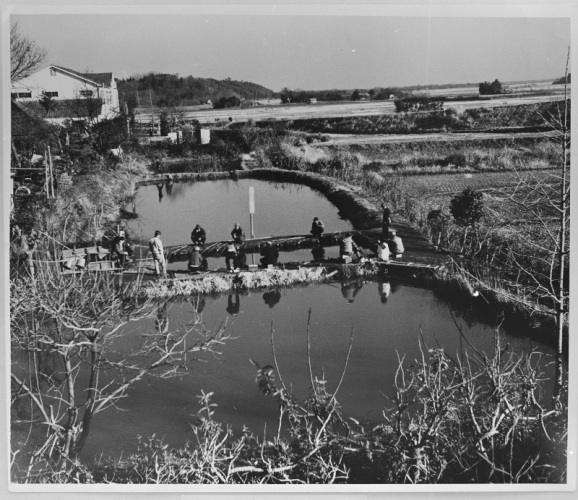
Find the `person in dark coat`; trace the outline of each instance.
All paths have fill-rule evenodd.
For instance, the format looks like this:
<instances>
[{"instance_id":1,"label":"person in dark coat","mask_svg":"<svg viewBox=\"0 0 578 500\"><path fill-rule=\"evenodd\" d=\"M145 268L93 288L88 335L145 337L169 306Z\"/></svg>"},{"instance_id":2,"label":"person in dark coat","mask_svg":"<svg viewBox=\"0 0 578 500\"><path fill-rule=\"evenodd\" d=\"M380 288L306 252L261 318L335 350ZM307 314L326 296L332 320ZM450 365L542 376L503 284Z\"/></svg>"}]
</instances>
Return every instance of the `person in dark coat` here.
<instances>
[{"instance_id":1,"label":"person in dark coat","mask_svg":"<svg viewBox=\"0 0 578 500\"><path fill-rule=\"evenodd\" d=\"M116 261L121 269L125 265L129 258L133 253L133 251L129 244L126 242L126 238L125 231L121 230L116 238L115 237L112 243L111 252L112 259Z\"/></svg>"},{"instance_id":2,"label":"person in dark coat","mask_svg":"<svg viewBox=\"0 0 578 500\"><path fill-rule=\"evenodd\" d=\"M390 209L382 203L381 206L383 211L382 228L382 238L386 241L389 237L389 229L391 222L391 216Z\"/></svg>"},{"instance_id":3,"label":"person in dark coat","mask_svg":"<svg viewBox=\"0 0 578 500\"><path fill-rule=\"evenodd\" d=\"M322 221L317 217L314 217L311 228L310 232L313 236L319 240L324 231L324 225Z\"/></svg>"},{"instance_id":4,"label":"person in dark coat","mask_svg":"<svg viewBox=\"0 0 578 500\"><path fill-rule=\"evenodd\" d=\"M206 232L198 223L193 230L191 234L191 240L193 244L193 245L197 246L204 247L206 240Z\"/></svg>"},{"instance_id":5,"label":"person in dark coat","mask_svg":"<svg viewBox=\"0 0 578 500\"><path fill-rule=\"evenodd\" d=\"M276 265L279 255L279 253L276 245L272 245L271 242L266 242L263 247L260 251L262 257L260 260L262 266L267 267L270 265Z\"/></svg>"},{"instance_id":6,"label":"person in dark coat","mask_svg":"<svg viewBox=\"0 0 578 500\"><path fill-rule=\"evenodd\" d=\"M238 247L237 252L237 256L235 260L235 268L240 269L246 269L248 268L247 263L247 257L245 249L243 245L242 244Z\"/></svg>"},{"instance_id":7,"label":"person in dark coat","mask_svg":"<svg viewBox=\"0 0 578 500\"><path fill-rule=\"evenodd\" d=\"M242 244L245 238L245 236L241 227L240 227L238 223L235 223L234 226L233 230L231 232L231 236L235 243L240 244Z\"/></svg>"}]
</instances>

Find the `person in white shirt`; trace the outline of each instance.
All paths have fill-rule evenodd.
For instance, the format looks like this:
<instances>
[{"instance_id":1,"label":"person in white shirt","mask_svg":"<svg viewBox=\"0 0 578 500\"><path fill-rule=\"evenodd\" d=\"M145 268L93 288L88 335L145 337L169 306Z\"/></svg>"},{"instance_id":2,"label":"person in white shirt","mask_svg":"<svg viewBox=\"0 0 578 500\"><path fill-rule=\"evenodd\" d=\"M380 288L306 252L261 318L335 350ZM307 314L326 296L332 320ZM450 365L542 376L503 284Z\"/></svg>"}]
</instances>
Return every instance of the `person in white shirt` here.
<instances>
[{"instance_id":1,"label":"person in white shirt","mask_svg":"<svg viewBox=\"0 0 578 500\"><path fill-rule=\"evenodd\" d=\"M378 240L377 245L377 259L381 261L388 262L390 257L390 253L388 244L384 241Z\"/></svg>"},{"instance_id":2,"label":"person in white shirt","mask_svg":"<svg viewBox=\"0 0 578 500\"><path fill-rule=\"evenodd\" d=\"M159 276L166 276L166 261L164 255L164 250L162 242L160 238L161 232L157 230L154 235L154 237L149 240L149 249L152 255L155 267L156 275Z\"/></svg>"}]
</instances>

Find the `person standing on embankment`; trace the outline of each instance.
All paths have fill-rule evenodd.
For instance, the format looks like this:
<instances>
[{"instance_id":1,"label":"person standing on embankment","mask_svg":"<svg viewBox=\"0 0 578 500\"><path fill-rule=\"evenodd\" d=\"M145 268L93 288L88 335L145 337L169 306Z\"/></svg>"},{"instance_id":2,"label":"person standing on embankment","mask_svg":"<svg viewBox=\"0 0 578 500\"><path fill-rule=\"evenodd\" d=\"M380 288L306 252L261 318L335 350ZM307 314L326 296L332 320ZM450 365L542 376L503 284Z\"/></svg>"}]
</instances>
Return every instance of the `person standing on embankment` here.
<instances>
[{"instance_id":1,"label":"person standing on embankment","mask_svg":"<svg viewBox=\"0 0 578 500\"><path fill-rule=\"evenodd\" d=\"M149 249L152 255L155 268L156 276L166 276L166 261L164 255L164 250L162 242L160 238L162 231L156 230L154 234L154 237L149 240Z\"/></svg>"}]
</instances>

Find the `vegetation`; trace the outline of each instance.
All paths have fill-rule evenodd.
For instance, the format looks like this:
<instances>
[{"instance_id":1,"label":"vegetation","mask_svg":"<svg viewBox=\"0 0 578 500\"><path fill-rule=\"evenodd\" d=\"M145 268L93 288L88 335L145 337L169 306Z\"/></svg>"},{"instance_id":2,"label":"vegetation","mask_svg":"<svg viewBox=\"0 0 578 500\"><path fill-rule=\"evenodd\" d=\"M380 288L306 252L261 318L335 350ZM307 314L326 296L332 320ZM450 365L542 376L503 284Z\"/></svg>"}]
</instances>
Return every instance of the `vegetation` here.
<instances>
[{"instance_id":1,"label":"vegetation","mask_svg":"<svg viewBox=\"0 0 578 500\"><path fill-rule=\"evenodd\" d=\"M476 108L461 110L457 107L430 113L417 113L393 115L360 116L318 119L294 120L284 124L287 129L312 133L365 134L420 133L430 131L462 131L509 127L545 127L542 115L549 115L557 109L555 103L485 108ZM271 125L266 122L260 122L259 126L265 128Z\"/></svg>"},{"instance_id":2,"label":"vegetation","mask_svg":"<svg viewBox=\"0 0 578 500\"><path fill-rule=\"evenodd\" d=\"M47 55L46 51L21 33L18 22L15 22L10 24L10 79L12 83L26 78L38 70L45 60Z\"/></svg>"},{"instance_id":3,"label":"vegetation","mask_svg":"<svg viewBox=\"0 0 578 500\"><path fill-rule=\"evenodd\" d=\"M506 93L505 89L498 79L497 79L492 82L493 83L485 82L479 84L479 95L497 95Z\"/></svg>"},{"instance_id":4,"label":"vegetation","mask_svg":"<svg viewBox=\"0 0 578 500\"><path fill-rule=\"evenodd\" d=\"M560 84L571 83L571 73L568 73L567 76L563 76L553 82L554 86L556 84Z\"/></svg>"},{"instance_id":5,"label":"vegetation","mask_svg":"<svg viewBox=\"0 0 578 500\"><path fill-rule=\"evenodd\" d=\"M119 94L131 109L142 106L146 107L152 102L153 106L167 107L205 104L208 100L215 102L222 98L268 99L272 97L273 91L254 83L229 79L220 80L201 78L196 78L192 76L180 77L176 74L166 74L152 72L142 75L137 75L117 81Z\"/></svg>"},{"instance_id":6,"label":"vegetation","mask_svg":"<svg viewBox=\"0 0 578 500\"><path fill-rule=\"evenodd\" d=\"M190 427L194 437L181 448L173 449L154 437L141 439L138 452L124 458L98 460L94 465L77 467L76 477L85 483L164 484L234 484L309 484L378 483L384 484L479 483L561 483L566 481L565 467L559 467L565 460L565 422L563 417L542 407L539 398L540 372L537 352L516 360L503 354L497 335L494 355L489 357L476 352L455 357L439 348L429 348L422 344L422 357L409 364L401 357L394 382L395 391L379 422L360 422L343 414L337 400L341 380L334 393L328 392L326 380L315 376L310 368L311 392L302 402L291 393L276 364L261 367L255 360L257 388L267 397L275 398L279 407L279 427L272 437L261 437L245 428L240 437L215 419L215 405L211 400L212 392L199 395L199 409ZM46 470L41 478L50 482L69 482L71 477Z\"/></svg>"}]
</instances>

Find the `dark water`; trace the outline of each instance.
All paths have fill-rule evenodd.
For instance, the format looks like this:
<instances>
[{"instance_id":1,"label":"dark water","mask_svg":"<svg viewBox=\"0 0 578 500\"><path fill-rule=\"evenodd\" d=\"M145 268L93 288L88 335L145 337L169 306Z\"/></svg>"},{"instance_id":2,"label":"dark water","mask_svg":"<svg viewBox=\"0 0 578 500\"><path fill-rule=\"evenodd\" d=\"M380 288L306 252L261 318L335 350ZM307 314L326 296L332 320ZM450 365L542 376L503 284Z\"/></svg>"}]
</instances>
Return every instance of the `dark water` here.
<instances>
[{"instance_id":1,"label":"dark water","mask_svg":"<svg viewBox=\"0 0 578 500\"><path fill-rule=\"evenodd\" d=\"M431 290L392 284L388 300L382 303L383 285L374 281L331 285L314 285L238 296L238 313L233 316L237 297L233 295L207 299L200 309L204 323L208 328L216 328L226 319L228 323L228 333L235 338L228 339L218 355L202 355L201 360L189 362L190 371L187 377L167 380L145 379L134 386L119 406L127 411L108 410L96 416L83 456L89 458L98 454L115 455L136 449L136 435L164 437L171 445L178 446L194 436L186 430L198 409L196 396L202 392L214 392L213 402L218 404L215 417L239 430L244 424L261 435L266 425L268 432L275 432L278 424L276 401L259 392L255 384L256 371L249 359L257 361L261 366L274 364L271 343L271 327L275 329L274 342L281 375L299 399L305 397L310 386L307 356L307 316L311 308L311 360L314 376L325 376L329 391L337 386L344 366L352 331L353 345L345 377L338 396L346 416L362 420L380 421L382 409L389 404L386 395L391 395L398 358L405 357L408 364L421 356L419 348L420 328L429 347L436 347L436 340L452 355L468 347L455 325L448 305L437 298ZM459 311L453 311L467 339L480 350L490 354L493 350L494 318L486 318L486 323L471 321ZM171 329L193 320L195 313L195 302L159 304ZM139 322L116 346L120 353L130 351L140 340L142 334L155 329L155 319ZM510 350L518 354L530 349L531 342L515 335L523 332L501 331L502 345L510 344ZM540 346L542 352L553 354L550 348Z\"/></svg>"},{"instance_id":2,"label":"dark water","mask_svg":"<svg viewBox=\"0 0 578 500\"><path fill-rule=\"evenodd\" d=\"M340 217L337 208L322 195L306 186L287 183L275 183L250 179L175 183L169 186L165 183L162 187L162 197L159 199L159 188L153 185L139 188L136 204L137 219L129 224L129 236L134 240L147 241L158 228L162 233L161 238L165 246L190 243L190 233L197 223L207 231L207 242L219 241L230 239L230 233L236 221L250 238L249 201L249 187L254 187L255 197L254 236L259 237L305 234L309 233L313 217L317 216L324 222L327 232L351 230L353 225ZM280 258L281 262L292 260L311 260L311 250L283 253ZM223 266L224 259L209 259L209 267ZM169 264L169 269L186 269L185 261ZM326 258L337 257L338 251L334 247L326 250Z\"/></svg>"}]
</instances>

